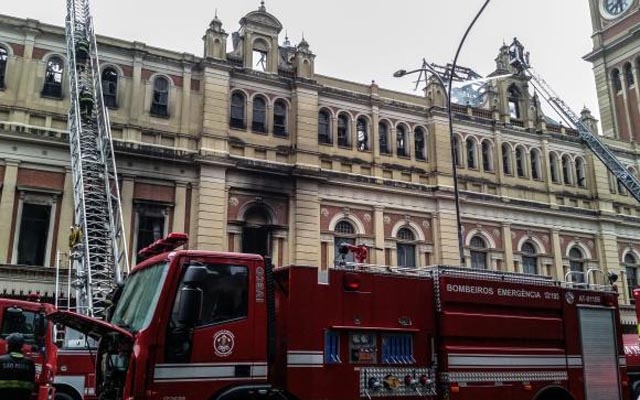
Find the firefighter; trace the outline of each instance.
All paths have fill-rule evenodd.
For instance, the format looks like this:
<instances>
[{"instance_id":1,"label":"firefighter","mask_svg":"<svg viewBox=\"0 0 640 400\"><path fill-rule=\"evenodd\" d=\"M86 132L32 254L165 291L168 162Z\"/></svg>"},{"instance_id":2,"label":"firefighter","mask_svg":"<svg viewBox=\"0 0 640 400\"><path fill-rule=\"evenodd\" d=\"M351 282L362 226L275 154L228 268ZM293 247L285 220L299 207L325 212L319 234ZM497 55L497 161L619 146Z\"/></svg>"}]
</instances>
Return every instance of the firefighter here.
<instances>
[{"instance_id":1,"label":"firefighter","mask_svg":"<svg viewBox=\"0 0 640 400\"><path fill-rule=\"evenodd\" d=\"M80 113L82 117L87 118L91 118L94 105L94 98L92 93L88 90L86 86L82 86L79 96L80 109Z\"/></svg>"},{"instance_id":2,"label":"firefighter","mask_svg":"<svg viewBox=\"0 0 640 400\"><path fill-rule=\"evenodd\" d=\"M76 63L78 67L83 66L86 62L89 56L89 44L87 40L79 37L76 41L75 51L76 53Z\"/></svg>"},{"instance_id":3,"label":"firefighter","mask_svg":"<svg viewBox=\"0 0 640 400\"><path fill-rule=\"evenodd\" d=\"M20 333L12 333L6 338L8 350L8 353L0 357L0 399L25 400L30 400L35 384L35 366L33 361L25 356L22 352L22 348L24 344L24 336Z\"/></svg>"}]
</instances>

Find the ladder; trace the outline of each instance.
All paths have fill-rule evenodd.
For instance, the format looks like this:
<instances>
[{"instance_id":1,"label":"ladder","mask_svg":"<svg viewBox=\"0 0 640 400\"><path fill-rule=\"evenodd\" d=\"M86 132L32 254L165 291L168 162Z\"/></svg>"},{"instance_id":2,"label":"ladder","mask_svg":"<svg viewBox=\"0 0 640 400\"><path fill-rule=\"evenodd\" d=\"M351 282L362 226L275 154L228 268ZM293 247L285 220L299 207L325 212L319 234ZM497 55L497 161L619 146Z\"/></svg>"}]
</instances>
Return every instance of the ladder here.
<instances>
[{"instance_id":1,"label":"ladder","mask_svg":"<svg viewBox=\"0 0 640 400\"><path fill-rule=\"evenodd\" d=\"M103 100L100 71L95 34L88 0L67 0L66 35L67 60L69 75L70 108L68 115L68 125L74 201L74 224L71 228L70 239L70 254L77 273L72 285L76 292L77 312L93 317L102 317L108 304L108 296L129 270L117 176L109 119Z\"/></svg>"},{"instance_id":2,"label":"ladder","mask_svg":"<svg viewBox=\"0 0 640 400\"><path fill-rule=\"evenodd\" d=\"M621 162L598 136L593 134L581 120L579 116L559 97L542 77L529 65L528 58L528 53L524 53L522 45L519 42L515 41L510 47L510 62L513 67L531 78L543 97L562 117L568 123L572 124L578 132L580 138L589 148L603 163L636 200L640 201L640 180L621 163Z\"/></svg>"}]
</instances>

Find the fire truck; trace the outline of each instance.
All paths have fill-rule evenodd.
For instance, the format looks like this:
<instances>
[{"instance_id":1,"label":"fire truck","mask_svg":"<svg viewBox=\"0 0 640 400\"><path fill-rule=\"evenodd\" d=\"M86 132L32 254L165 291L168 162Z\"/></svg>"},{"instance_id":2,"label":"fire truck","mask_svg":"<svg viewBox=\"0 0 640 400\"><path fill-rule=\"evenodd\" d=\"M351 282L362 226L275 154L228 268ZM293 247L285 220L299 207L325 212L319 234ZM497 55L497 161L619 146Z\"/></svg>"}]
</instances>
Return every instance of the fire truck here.
<instances>
[{"instance_id":1,"label":"fire truck","mask_svg":"<svg viewBox=\"0 0 640 400\"><path fill-rule=\"evenodd\" d=\"M269 260L257 255L175 249L186 242L186 235L174 233L144 249L140 255L149 256L131 271L108 322L72 312L55 311L47 317L100 340L96 357L97 394L101 400L140 399L293 399L426 398L430 399L595 400L629 399L616 292L609 283L595 283L596 270L589 270L584 277L567 283L533 275L442 266L415 269L343 263L328 271L328 280L319 280L318 268L298 266L272 268Z\"/></svg>"},{"instance_id":2,"label":"fire truck","mask_svg":"<svg viewBox=\"0 0 640 400\"><path fill-rule=\"evenodd\" d=\"M76 331L68 330L67 339L75 338L75 344L70 340L57 340L56 329L53 325L45 319L45 315L52 312L56 309L52 304L5 298L0 298L0 347L2 354L6 353L6 343L5 338L10 334L16 332L22 333L25 339L24 353L36 363L37 400L88 400L95 399L94 394L95 377L94 358L90 353L90 349L86 347L85 336Z\"/></svg>"}]
</instances>

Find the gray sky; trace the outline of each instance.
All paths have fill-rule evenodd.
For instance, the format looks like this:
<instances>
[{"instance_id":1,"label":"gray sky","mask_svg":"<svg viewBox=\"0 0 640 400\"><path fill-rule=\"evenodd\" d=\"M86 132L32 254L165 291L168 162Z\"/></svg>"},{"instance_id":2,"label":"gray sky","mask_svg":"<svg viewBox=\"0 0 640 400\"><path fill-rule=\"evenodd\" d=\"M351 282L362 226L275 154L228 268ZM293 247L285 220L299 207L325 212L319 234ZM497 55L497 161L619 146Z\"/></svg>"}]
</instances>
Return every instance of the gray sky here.
<instances>
[{"instance_id":1,"label":"gray sky","mask_svg":"<svg viewBox=\"0 0 640 400\"><path fill-rule=\"evenodd\" d=\"M374 79L381 87L412 93L417 75L398 79L391 76L399 68L410 70L419 67L422 57L441 65L452 61L459 42L473 17L483 4L484 0L450 0L446 1L424 0L325 0L321 1L265 0L266 10L280 20L293 44L299 42L303 33L316 57L316 73L368 84ZM578 113L585 104L597 118L599 114L591 65L581 58L592 49L590 17L587 0L492 0L473 28L461 52L459 64L473 69L484 77L495 69L494 60L503 41L509 44L516 35L531 54L531 63L568 105ZM91 3L97 33L127 40L144 42L150 45L201 56L203 47L201 38L216 10L225 30L229 33L238 30L238 22L245 14L258 8L260 0L183 0L176 2L153 0L95 0ZM66 11L65 0L16 0L4 2L1 13L24 18L28 17L52 24L63 25ZM280 34L280 43L284 40L285 31Z\"/></svg>"}]
</instances>

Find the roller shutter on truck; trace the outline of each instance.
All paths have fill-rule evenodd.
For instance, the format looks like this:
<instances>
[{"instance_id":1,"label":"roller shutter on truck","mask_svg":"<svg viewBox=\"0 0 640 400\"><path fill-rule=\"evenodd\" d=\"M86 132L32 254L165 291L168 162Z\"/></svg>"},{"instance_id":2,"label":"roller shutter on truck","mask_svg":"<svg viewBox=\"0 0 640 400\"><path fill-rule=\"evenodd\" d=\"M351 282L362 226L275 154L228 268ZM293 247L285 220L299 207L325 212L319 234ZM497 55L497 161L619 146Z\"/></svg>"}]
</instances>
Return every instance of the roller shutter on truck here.
<instances>
[{"instance_id":1,"label":"roller shutter on truck","mask_svg":"<svg viewBox=\"0 0 640 400\"><path fill-rule=\"evenodd\" d=\"M615 322L614 309L588 307L579 307L579 313L580 335L583 355L585 391L587 400L608 400L620 398L618 355L616 343Z\"/></svg>"}]
</instances>

